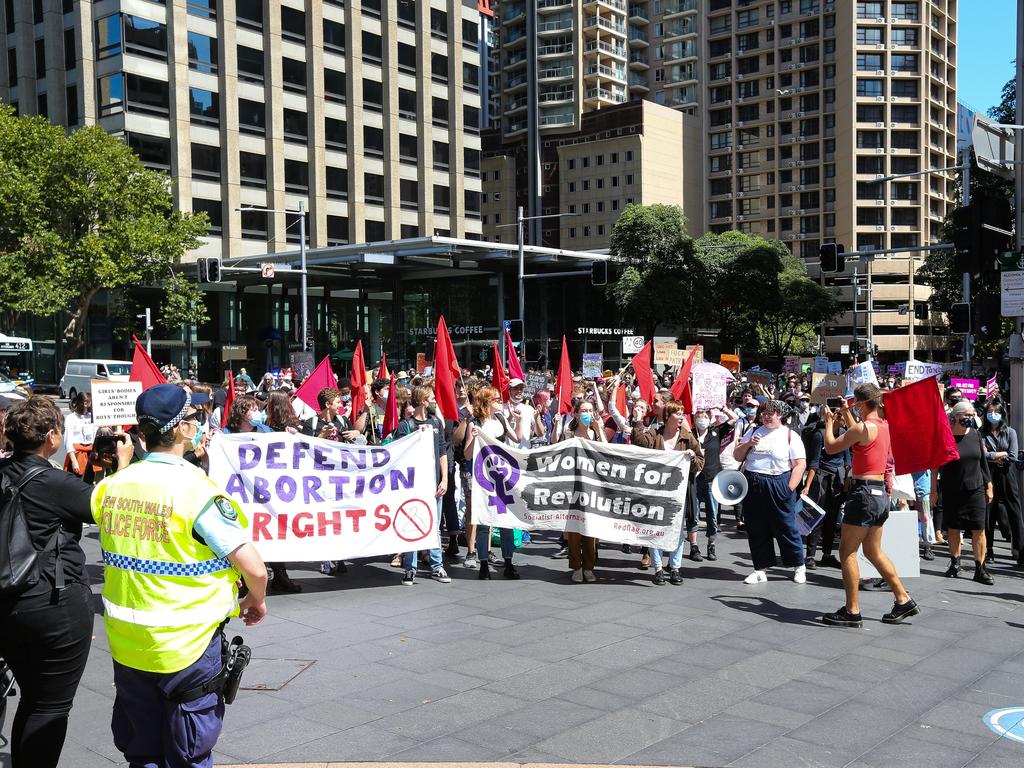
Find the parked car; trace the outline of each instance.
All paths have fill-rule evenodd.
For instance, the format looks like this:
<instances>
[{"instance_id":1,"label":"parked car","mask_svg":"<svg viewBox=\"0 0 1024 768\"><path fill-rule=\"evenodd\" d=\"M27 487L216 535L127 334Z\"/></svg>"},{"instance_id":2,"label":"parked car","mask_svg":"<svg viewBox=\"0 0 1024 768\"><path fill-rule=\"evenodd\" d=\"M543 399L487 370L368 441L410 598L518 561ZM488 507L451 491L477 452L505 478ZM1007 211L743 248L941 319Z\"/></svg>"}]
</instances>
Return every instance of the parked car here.
<instances>
[{"instance_id":1,"label":"parked car","mask_svg":"<svg viewBox=\"0 0 1024 768\"><path fill-rule=\"evenodd\" d=\"M128 381L132 365L130 361L107 360L97 359L74 359L67 362L65 372L59 383L59 390L60 396L72 399L80 392L85 391L91 393L91 384L92 380L117 381Z\"/></svg>"}]
</instances>

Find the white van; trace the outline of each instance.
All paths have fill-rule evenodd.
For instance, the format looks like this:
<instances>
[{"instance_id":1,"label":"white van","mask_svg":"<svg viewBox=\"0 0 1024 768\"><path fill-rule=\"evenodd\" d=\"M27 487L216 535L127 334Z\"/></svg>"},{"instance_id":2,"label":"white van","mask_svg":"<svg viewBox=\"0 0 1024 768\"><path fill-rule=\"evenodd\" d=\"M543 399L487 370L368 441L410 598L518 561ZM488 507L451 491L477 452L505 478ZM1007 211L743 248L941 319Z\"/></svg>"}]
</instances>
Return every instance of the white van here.
<instances>
[{"instance_id":1,"label":"white van","mask_svg":"<svg viewBox=\"0 0 1024 768\"><path fill-rule=\"evenodd\" d=\"M60 398L74 399L77 393L84 391L91 393L91 381L95 379L109 381L128 381L132 365L131 361L126 361L95 359L75 359L67 361L65 373L59 383Z\"/></svg>"}]
</instances>

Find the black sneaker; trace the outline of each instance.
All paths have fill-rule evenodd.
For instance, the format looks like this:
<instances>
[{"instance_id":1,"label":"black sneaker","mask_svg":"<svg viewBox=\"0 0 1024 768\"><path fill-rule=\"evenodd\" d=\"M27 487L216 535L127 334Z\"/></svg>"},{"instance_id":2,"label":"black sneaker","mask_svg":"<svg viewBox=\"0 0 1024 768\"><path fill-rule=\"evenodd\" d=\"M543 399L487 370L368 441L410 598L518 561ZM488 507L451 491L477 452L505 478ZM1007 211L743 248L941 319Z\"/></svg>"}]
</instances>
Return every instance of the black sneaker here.
<instances>
[{"instance_id":1,"label":"black sneaker","mask_svg":"<svg viewBox=\"0 0 1024 768\"><path fill-rule=\"evenodd\" d=\"M694 562L702 562L704 558L701 554L699 546L692 544L690 552L689 559Z\"/></svg>"},{"instance_id":2,"label":"black sneaker","mask_svg":"<svg viewBox=\"0 0 1024 768\"><path fill-rule=\"evenodd\" d=\"M841 569L841 563L833 554L827 554L829 555L824 555L819 559L818 564L822 567Z\"/></svg>"},{"instance_id":3,"label":"black sneaker","mask_svg":"<svg viewBox=\"0 0 1024 768\"><path fill-rule=\"evenodd\" d=\"M667 582L667 578L664 569L659 568L655 573L652 579L652 583L657 586L665 585Z\"/></svg>"},{"instance_id":4,"label":"black sneaker","mask_svg":"<svg viewBox=\"0 0 1024 768\"><path fill-rule=\"evenodd\" d=\"M631 552L631 546L628 544L622 544L621 547L621 552L626 554L630 554Z\"/></svg>"},{"instance_id":5,"label":"black sneaker","mask_svg":"<svg viewBox=\"0 0 1024 768\"><path fill-rule=\"evenodd\" d=\"M805 557L804 563L806 570L817 570L817 565L812 555L808 555L810 556Z\"/></svg>"},{"instance_id":6,"label":"black sneaker","mask_svg":"<svg viewBox=\"0 0 1024 768\"><path fill-rule=\"evenodd\" d=\"M409 569L404 572L404 575L402 580L402 584L408 586L414 585L415 581L416 571L413 569Z\"/></svg>"},{"instance_id":7,"label":"black sneaker","mask_svg":"<svg viewBox=\"0 0 1024 768\"><path fill-rule=\"evenodd\" d=\"M991 586L994 584L994 580L990 573L987 570L984 563L977 563L976 566L973 580L979 583Z\"/></svg>"},{"instance_id":8,"label":"black sneaker","mask_svg":"<svg viewBox=\"0 0 1024 768\"><path fill-rule=\"evenodd\" d=\"M710 543L707 545L706 556L707 561L716 561L717 557L715 545L714 543Z\"/></svg>"},{"instance_id":9,"label":"black sneaker","mask_svg":"<svg viewBox=\"0 0 1024 768\"><path fill-rule=\"evenodd\" d=\"M514 566L511 560L506 560L504 564L503 577L507 579L516 580L520 579L520 575L518 571Z\"/></svg>"},{"instance_id":10,"label":"black sneaker","mask_svg":"<svg viewBox=\"0 0 1024 768\"><path fill-rule=\"evenodd\" d=\"M951 558L950 565L943 575L948 578L958 578L962 571L961 563L959 558Z\"/></svg>"},{"instance_id":11,"label":"black sneaker","mask_svg":"<svg viewBox=\"0 0 1024 768\"><path fill-rule=\"evenodd\" d=\"M479 564L478 580L490 580L491 578L490 569L488 561L482 560Z\"/></svg>"},{"instance_id":12,"label":"black sneaker","mask_svg":"<svg viewBox=\"0 0 1024 768\"><path fill-rule=\"evenodd\" d=\"M891 612L883 615L882 622L889 624L900 624L905 619L919 614L919 609L916 603L913 599L908 599L908 601L902 604L895 603Z\"/></svg>"},{"instance_id":13,"label":"black sneaker","mask_svg":"<svg viewBox=\"0 0 1024 768\"><path fill-rule=\"evenodd\" d=\"M670 569L670 583L677 586L683 584L683 578L682 573L680 569Z\"/></svg>"},{"instance_id":14,"label":"black sneaker","mask_svg":"<svg viewBox=\"0 0 1024 768\"><path fill-rule=\"evenodd\" d=\"M926 545L923 549L922 555L922 559L929 561L934 561L935 557L932 547L930 545Z\"/></svg>"},{"instance_id":15,"label":"black sneaker","mask_svg":"<svg viewBox=\"0 0 1024 768\"><path fill-rule=\"evenodd\" d=\"M823 615L822 618L823 623L833 626L858 627L862 627L862 618L860 613L854 614L849 612L845 606L832 613Z\"/></svg>"}]
</instances>

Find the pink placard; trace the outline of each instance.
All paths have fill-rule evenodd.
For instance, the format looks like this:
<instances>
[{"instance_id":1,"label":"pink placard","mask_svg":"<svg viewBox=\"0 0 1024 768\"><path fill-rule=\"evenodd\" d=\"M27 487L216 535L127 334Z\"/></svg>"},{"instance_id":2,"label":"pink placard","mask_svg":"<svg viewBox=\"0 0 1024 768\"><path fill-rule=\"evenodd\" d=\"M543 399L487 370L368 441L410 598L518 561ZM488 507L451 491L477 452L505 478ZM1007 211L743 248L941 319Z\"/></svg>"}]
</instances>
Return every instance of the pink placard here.
<instances>
[{"instance_id":1,"label":"pink placard","mask_svg":"<svg viewBox=\"0 0 1024 768\"><path fill-rule=\"evenodd\" d=\"M951 378L951 386L960 390L965 399L973 401L977 399L980 381L975 379Z\"/></svg>"}]
</instances>

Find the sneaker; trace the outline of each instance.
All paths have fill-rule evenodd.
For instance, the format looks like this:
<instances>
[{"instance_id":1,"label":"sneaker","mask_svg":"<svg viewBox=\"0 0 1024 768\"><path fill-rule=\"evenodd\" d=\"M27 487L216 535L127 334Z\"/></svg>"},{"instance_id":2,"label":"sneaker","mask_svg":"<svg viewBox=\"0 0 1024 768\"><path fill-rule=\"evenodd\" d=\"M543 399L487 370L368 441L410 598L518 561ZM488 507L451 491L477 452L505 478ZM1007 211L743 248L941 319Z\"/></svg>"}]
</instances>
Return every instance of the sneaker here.
<instances>
[{"instance_id":1,"label":"sneaker","mask_svg":"<svg viewBox=\"0 0 1024 768\"><path fill-rule=\"evenodd\" d=\"M331 575L334 569L335 565L334 561L327 560L321 561L320 568L321 574L327 575Z\"/></svg>"},{"instance_id":2,"label":"sneaker","mask_svg":"<svg viewBox=\"0 0 1024 768\"><path fill-rule=\"evenodd\" d=\"M583 579L585 583L595 583L597 580L596 575L593 570L583 570Z\"/></svg>"},{"instance_id":3,"label":"sneaker","mask_svg":"<svg viewBox=\"0 0 1024 768\"><path fill-rule=\"evenodd\" d=\"M702 562L704 558L701 554L700 549L696 544L692 544L690 549L689 560L696 562Z\"/></svg>"},{"instance_id":4,"label":"sneaker","mask_svg":"<svg viewBox=\"0 0 1024 768\"><path fill-rule=\"evenodd\" d=\"M715 545L714 543L708 543L705 556L705 559L709 561L716 561L717 557Z\"/></svg>"},{"instance_id":5,"label":"sneaker","mask_svg":"<svg viewBox=\"0 0 1024 768\"><path fill-rule=\"evenodd\" d=\"M831 626L862 627L862 618L860 613L853 614L844 606L836 611L822 616L822 622Z\"/></svg>"},{"instance_id":6,"label":"sneaker","mask_svg":"<svg viewBox=\"0 0 1024 768\"><path fill-rule=\"evenodd\" d=\"M583 583L583 569L574 569L571 574L571 580L576 584Z\"/></svg>"},{"instance_id":7,"label":"sneaker","mask_svg":"<svg viewBox=\"0 0 1024 768\"><path fill-rule=\"evenodd\" d=\"M652 579L652 583L657 586L665 585L667 582L667 577L665 571L660 567L655 573Z\"/></svg>"},{"instance_id":8,"label":"sneaker","mask_svg":"<svg viewBox=\"0 0 1024 768\"><path fill-rule=\"evenodd\" d=\"M432 572L431 577L432 579L441 583L450 583L451 579L443 568L440 568Z\"/></svg>"},{"instance_id":9,"label":"sneaker","mask_svg":"<svg viewBox=\"0 0 1024 768\"><path fill-rule=\"evenodd\" d=\"M935 557L932 547L927 544L923 549L922 555L922 559L929 561L934 561Z\"/></svg>"},{"instance_id":10,"label":"sneaker","mask_svg":"<svg viewBox=\"0 0 1024 768\"><path fill-rule=\"evenodd\" d=\"M808 554L805 558L804 563L806 570L817 570L817 565L812 554Z\"/></svg>"},{"instance_id":11,"label":"sneaker","mask_svg":"<svg viewBox=\"0 0 1024 768\"><path fill-rule=\"evenodd\" d=\"M410 586L414 584L415 582L416 571L413 569L405 570L402 582L403 585Z\"/></svg>"},{"instance_id":12,"label":"sneaker","mask_svg":"<svg viewBox=\"0 0 1024 768\"><path fill-rule=\"evenodd\" d=\"M950 565L943 575L948 578L957 578L962 571L961 563L959 558L951 558Z\"/></svg>"},{"instance_id":13,"label":"sneaker","mask_svg":"<svg viewBox=\"0 0 1024 768\"><path fill-rule=\"evenodd\" d=\"M622 543L621 548L622 553L626 554L630 554L631 552L631 546L628 544L623 544Z\"/></svg>"},{"instance_id":14,"label":"sneaker","mask_svg":"<svg viewBox=\"0 0 1024 768\"><path fill-rule=\"evenodd\" d=\"M342 575L348 573L348 568L344 561L340 560L335 563L329 575L336 576Z\"/></svg>"},{"instance_id":15,"label":"sneaker","mask_svg":"<svg viewBox=\"0 0 1024 768\"><path fill-rule=\"evenodd\" d=\"M506 560L504 564L503 575L505 579L517 580L521 578L519 572L514 566L511 560Z\"/></svg>"},{"instance_id":16,"label":"sneaker","mask_svg":"<svg viewBox=\"0 0 1024 768\"><path fill-rule=\"evenodd\" d=\"M994 579L985 567L985 563L977 563L975 569L973 580L979 583L991 586L994 584Z\"/></svg>"},{"instance_id":17,"label":"sneaker","mask_svg":"<svg viewBox=\"0 0 1024 768\"><path fill-rule=\"evenodd\" d=\"M495 551L491 550L489 553L488 560L489 564L494 565L499 565L499 559Z\"/></svg>"},{"instance_id":18,"label":"sneaker","mask_svg":"<svg viewBox=\"0 0 1024 768\"><path fill-rule=\"evenodd\" d=\"M833 554L827 554L829 555L824 555L819 559L818 564L822 567L841 569L841 563Z\"/></svg>"},{"instance_id":19,"label":"sneaker","mask_svg":"<svg viewBox=\"0 0 1024 768\"><path fill-rule=\"evenodd\" d=\"M751 584L763 583L767 581L767 576L765 571L761 570L755 570L744 579L744 583Z\"/></svg>"},{"instance_id":20,"label":"sneaker","mask_svg":"<svg viewBox=\"0 0 1024 768\"><path fill-rule=\"evenodd\" d=\"M463 565L467 568L475 569L479 567L479 561L475 552L468 553L463 561Z\"/></svg>"},{"instance_id":21,"label":"sneaker","mask_svg":"<svg viewBox=\"0 0 1024 768\"><path fill-rule=\"evenodd\" d=\"M682 574L681 569L675 568L670 570L670 583L677 586L683 584L683 578Z\"/></svg>"},{"instance_id":22,"label":"sneaker","mask_svg":"<svg viewBox=\"0 0 1024 768\"><path fill-rule=\"evenodd\" d=\"M802 584L806 583L806 565L797 566L794 572L793 579L794 583Z\"/></svg>"},{"instance_id":23,"label":"sneaker","mask_svg":"<svg viewBox=\"0 0 1024 768\"><path fill-rule=\"evenodd\" d=\"M641 559L639 567L642 570L647 570L651 565L651 557L649 553L644 553Z\"/></svg>"},{"instance_id":24,"label":"sneaker","mask_svg":"<svg viewBox=\"0 0 1024 768\"><path fill-rule=\"evenodd\" d=\"M564 559L568 558L568 550L567 546L562 546L553 556L553 558L558 559Z\"/></svg>"},{"instance_id":25,"label":"sneaker","mask_svg":"<svg viewBox=\"0 0 1024 768\"><path fill-rule=\"evenodd\" d=\"M916 603L913 599L908 599L908 601L902 604L895 603L891 612L883 615L882 622L889 624L899 624L905 619L919 614L919 609Z\"/></svg>"}]
</instances>

